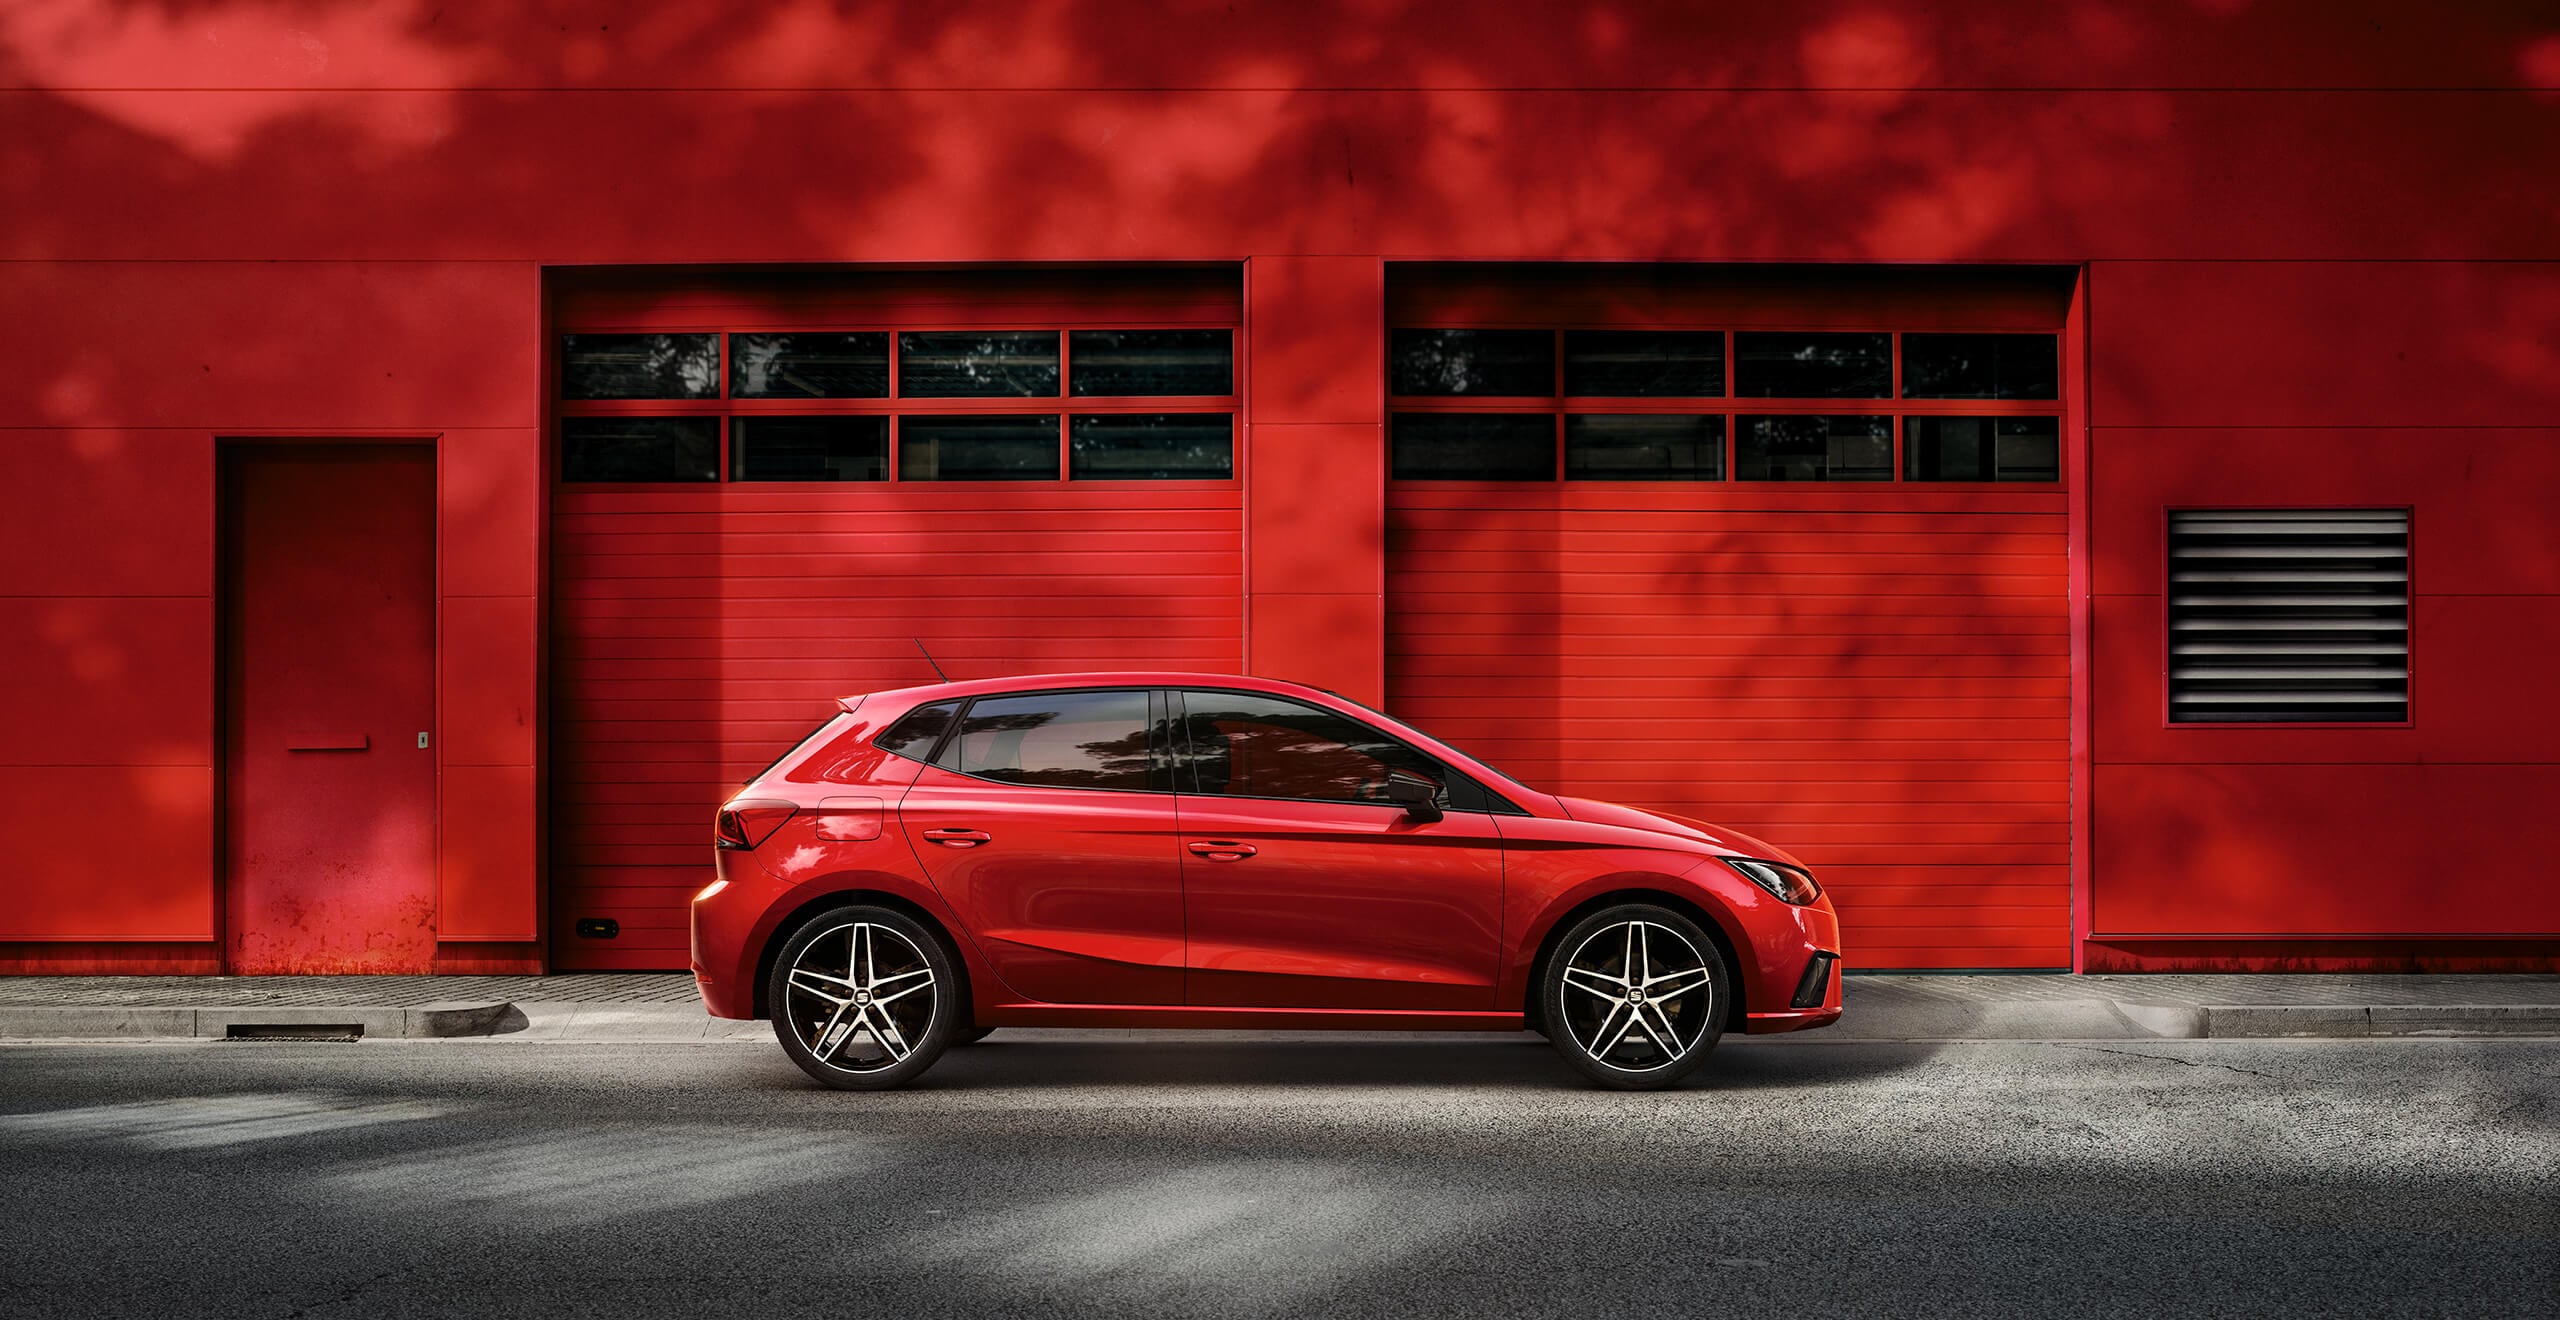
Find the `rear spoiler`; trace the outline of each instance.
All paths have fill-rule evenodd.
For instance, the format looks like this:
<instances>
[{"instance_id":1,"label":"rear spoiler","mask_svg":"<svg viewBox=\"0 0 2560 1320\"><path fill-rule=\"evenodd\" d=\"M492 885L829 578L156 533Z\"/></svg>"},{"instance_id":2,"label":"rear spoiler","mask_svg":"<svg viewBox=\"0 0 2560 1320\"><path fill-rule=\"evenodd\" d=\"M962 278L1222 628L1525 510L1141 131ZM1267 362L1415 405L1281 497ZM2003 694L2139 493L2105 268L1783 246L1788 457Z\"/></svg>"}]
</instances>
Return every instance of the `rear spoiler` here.
<instances>
[{"instance_id":1,"label":"rear spoiler","mask_svg":"<svg viewBox=\"0 0 2560 1320\"><path fill-rule=\"evenodd\" d=\"M844 713L855 713L866 698L868 694L858 694L837 699L837 703Z\"/></svg>"}]
</instances>

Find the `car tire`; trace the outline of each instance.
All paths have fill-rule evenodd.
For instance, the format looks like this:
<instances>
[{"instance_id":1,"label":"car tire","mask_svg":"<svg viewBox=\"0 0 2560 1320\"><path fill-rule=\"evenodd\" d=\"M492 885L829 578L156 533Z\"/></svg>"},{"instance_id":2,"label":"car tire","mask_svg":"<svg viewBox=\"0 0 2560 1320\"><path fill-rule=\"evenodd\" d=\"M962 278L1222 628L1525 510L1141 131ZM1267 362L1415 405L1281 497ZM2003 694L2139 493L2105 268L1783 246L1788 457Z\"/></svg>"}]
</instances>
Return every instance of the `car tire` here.
<instances>
[{"instance_id":1,"label":"car tire","mask_svg":"<svg viewBox=\"0 0 2560 1320\"><path fill-rule=\"evenodd\" d=\"M1715 942L1693 918L1663 905L1633 903L1608 907L1574 922L1558 942L1540 978L1540 1014L1552 1044L1574 1067L1604 1087L1625 1090L1657 1089L1673 1085L1701 1064L1720 1038L1733 993L1731 974Z\"/></svg>"},{"instance_id":2,"label":"car tire","mask_svg":"<svg viewBox=\"0 0 2560 1320\"><path fill-rule=\"evenodd\" d=\"M824 913L796 929L776 956L768 985L774 1031L786 1054L813 1079L838 1090L884 1090L903 1086L928 1069L965 1027L965 991L955 955L940 933L895 908L850 904Z\"/></svg>"},{"instance_id":3,"label":"car tire","mask_svg":"<svg viewBox=\"0 0 2560 1320\"><path fill-rule=\"evenodd\" d=\"M955 1047L975 1044L987 1038L996 1029L991 1027L972 1027L955 1032L950 1044Z\"/></svg>"}]
</instances>

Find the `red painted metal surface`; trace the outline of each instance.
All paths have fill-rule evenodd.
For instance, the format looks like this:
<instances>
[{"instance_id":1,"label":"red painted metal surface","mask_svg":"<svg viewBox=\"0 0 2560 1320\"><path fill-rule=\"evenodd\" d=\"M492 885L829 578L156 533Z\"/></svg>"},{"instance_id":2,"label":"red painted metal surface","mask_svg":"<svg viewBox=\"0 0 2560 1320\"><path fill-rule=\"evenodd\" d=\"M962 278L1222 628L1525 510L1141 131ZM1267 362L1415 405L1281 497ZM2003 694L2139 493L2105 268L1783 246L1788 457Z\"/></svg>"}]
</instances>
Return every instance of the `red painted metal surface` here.
<instances>
[{"instance_id":1,"label":"red painted metal surface","mask_svg":"<svg viewBox=\"0 0 2560 1320\"><path fill-rule=\"evenodd\" d=\"M695 860L541 872L587 809L692 814L814 708L773 719L721 688L660 723L707 754L682 802L647 801L647 761L592 786L568 710L581 667L668 657L580 658L575 628L683 627L750 662L781 595L605 604L566 567L602 513L571 498L545 520L546 319L620 279L624 311L750 263L781 285L829 265L893 266L928 284L957 264L1215 262L1243 272L1241 492L1194 527L1167 510L1092 512L1104 536L1219 530L1224 583L1130 629L1170 643L1152 656L1109 650L1117 625L1044 623L990 665L1181 663L1303 677L1374 702L1389 692L1382 307L1394 262L2047 263L2083 266L2088 457L2065 498L2087 586L2073 615L2070 699L2083 704L2076 906L2199 933L2218 920L2152 833L2173 829L2302 907L2306 955L2345 968L2479 945L2313 940L2311 926L2368 927L2363 908L2411 915L2410 875L2379 862L2465 808L2476 775L2548 773L2556 702L2534 665L2560 618L2544 461L2560 428L2553 158L2560 150L2560 53L2542 5L2279 1L2123 13L2102 3L1868 4L1851 9L1532 1L1484 24L1470 5L1242 4L1121 22L1108 4L785 7L755 16L583 0L560 13L468 0L428 21L395 5L308 14L213 2L145 24L77 22L64 6L0 10L1 215L0 319L0 612L0 802L14 863L0 907L0 970L203 967L217 938L213 458L218 436L400 436L437 443L440 965L480 967L538 959L570 893L640 893ZM2409 501L2418 519L2417 722L2410 729L2189 731L2159 727L2159 511L2239 499ZM2470 882L2529 896L2560 833L2539 811L2479 842ZM1958 782L1768 803L1771 828L1852 804L1923 813ZM2292 786L2244 811L2190 798L2198 772L2232 764ZM1843 600L1838 634L1899 646L1909 602ZM2527 909L2496 902L2418 912L2428 929L2521 933ZM2344 802L2394 846L2317 866ZM2269 966L2265 940L2189 943L2176 966ZM939 556L941 509L908 520L859 525ZM1021 602L973 596L976 627L1001 630ZM113 836L128 860L106 886L87 840ZM1070 544L1058 523L1033 521L1035 548Z\"/></svg>"},{"instance_id":2,"label":"red painted metal surface","mask_svg":"<svg viewBox=\"0 0 2560 1320\"><path fill-rule=\"evenodd\" d=\"M1774 483L1392 482L1388 549L1390 709L1436 728L1539 786L1718 820L1789 843L1825 875L1852 943L1852 967L2056 967L2070 964L2070 661L2065 529L2069 484ZM1437 268L1395 285L1388 310L1393 325L2061 330L2072 280L2067 272L1604 271ZM2061 412L2062 404L1707 398L1676 406L1718 412Z\"/></svg>"},{"instance_id":3,"label":"red painted metal surface","mask_svg":"<svg viewBox=\"0 0 2560 1320\"><path fill-rule=\"evenodd\" d=\"M435 952L434 866L435 764L429 742L434 725L434 471L431 452L415 445L243 445L224 452L224 941L227 969L239 975L431 971Z\"/></svg>"},{"instance_id":4,"label":"red painted metal surface","mask_svg":"<svg viewBox=\"0 0 2560 1320\"><path fill-rule=\"evenodd\" d=\"M917 640L953 675L1159 662L1233 668L1242 661L1242 483L1048 481L1010 483L727 483L696 486L559 484L554 491L552 953L560 967L671 968L683 965L685 902L702 883L703 821L736 784L787 748L840 693L931 677ZM1048 272L581 279L562 287L559 312L564 330L1039 327L1239 324L1237 273L1230 267L1107 274ZM1086 407L1079 399L792 400L791 412L1059 412ZM621 932L610 940L578 937L577 921L613 919ZM685 405L574 405L577 411ZM736 406L721 400L690 407L715 414Z\"/></svg>"},{"instance_id":5,"label":"red painted metal surface","mask_svg":"<svg viewBox=\"0 0 2560 1320\"><path fill-rule=\"evenodd\" d=\"M968 968L979 1025L1498 1029L1519 1025L1540 945L1558 923L1604 897L1640 894L1689 906L1726 937L1750 1032L1823 1026L1839 1016L1837 978L1818 1009L1785 1007L1813 951L1839 951L1840 931L1827 897L1803 908L1784 904L1711 859L1727 855L1794 860L1781 850L1737 832L1528 790L1421 731L1298 684L1211 674L1118 671L956 682L868 695L846 721L739 790L738 797L801 807L754 849L720 848L715 865L723 886L691 902L691 959L710 1011L722 1017L755 1017L769 956L800 918L860 895L918 909L948 934ZM1437 825L1398 829L1402 810L1378 804L1279 803L1167 793L1107 793L972 780L879 751L870 740L913 707L944 699L1020 690L1209 686L1286 696L1379 727L1502 792L1524 815L1448 812ZM906 827L863 842L821 839L819 804L864 789L897 799ZM1198 855L1187 845L1201 841L1253 846L1240 861ZM935 828L987 835L950 850L930 837ZM1152 800L1153 807L1096 813L1094 798ZM1152 882L1147 855L1179 877L1178 887ZM1395 883L1351 884L1351 875L1395 876ZM1107 885L1111 874L1138 876L1137 884Z\"/></svg>"}]
</instances>

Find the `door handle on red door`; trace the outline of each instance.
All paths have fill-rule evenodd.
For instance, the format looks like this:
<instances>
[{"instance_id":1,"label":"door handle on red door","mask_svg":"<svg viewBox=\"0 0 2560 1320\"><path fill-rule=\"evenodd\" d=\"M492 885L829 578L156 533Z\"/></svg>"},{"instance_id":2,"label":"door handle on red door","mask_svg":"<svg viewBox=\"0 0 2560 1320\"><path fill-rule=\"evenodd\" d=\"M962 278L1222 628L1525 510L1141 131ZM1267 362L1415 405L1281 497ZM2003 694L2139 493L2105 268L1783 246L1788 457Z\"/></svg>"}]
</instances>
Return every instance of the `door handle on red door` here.
<instances>
[{"instance_id":1,"label":"door handle on red door","mask_svg":"<svg viewBox=\"0 0 2560 1320\"><path fill-rule=\"evenodd\" d=\"M1188 844L1189 851L1213 861L1235 861L1254 856L1257 850L1251 845L1229 841L1196 841Z\"/></svg>"},{"instance_id":2,"label":"door handle on red door","mask_svg":"<svg viewBox=\"0 0 2560 1320\"><path fill-rule=\"evenodd\" d=\"M978 846L991 841L991 835L984 831L971 829L933 828L922 832L927 840L951 847L966 848Z\"/></svg>"}]
</instances>

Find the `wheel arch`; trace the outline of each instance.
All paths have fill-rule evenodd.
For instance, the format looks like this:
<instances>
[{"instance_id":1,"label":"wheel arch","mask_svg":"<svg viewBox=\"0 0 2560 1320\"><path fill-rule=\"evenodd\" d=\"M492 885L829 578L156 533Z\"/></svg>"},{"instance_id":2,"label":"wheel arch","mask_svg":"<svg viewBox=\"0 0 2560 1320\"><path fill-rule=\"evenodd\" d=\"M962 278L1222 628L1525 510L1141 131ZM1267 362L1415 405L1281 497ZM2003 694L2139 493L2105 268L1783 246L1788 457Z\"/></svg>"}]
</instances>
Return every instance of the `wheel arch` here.
<instances>
[{"instance_id":1,"label":"wheel arch","mask_svg":"<svg viewBox=\"0 0 2560 1320\"><path fill-rule=\"evenodd\" d=\"M916 920L943 940L962 981L957 1001L970 1014L970 1025L974 1025L974 987L967 948L950 926L925 907L904 896L888 890L855 886L812 895L777 919L758 952L753 982L753 1010L755 1019L771 1019L769 980L781 948L801 929L827 911L854 903L867 903L891 909Z\"/></svg>"},{"instance_id":2,"label":"wheel arch","mask_svg":"<svg viewBox=\"0 0 2560 1320\"><path fill-rule=\"evenodd\" d=\"M1725 1030L1739 1032L1747 1027L1749 985L1757 976L1757 963L1744 958L1726 923L1731 919L1693 897L1667 888L1639 883L1610 889L1580 901L1555 916L1545 930L1522 991L1522 1009L1528 1021L1539 1020L1539 987L1566 931L1590 913L1624 903L1650 903L1676 910L1696 922L1708 935L1729 968L1732 992L1726 1014Z\"/></svg>"}]
</instances>

